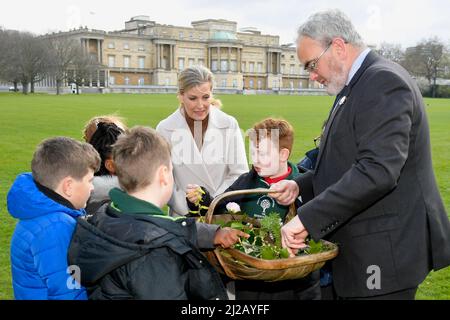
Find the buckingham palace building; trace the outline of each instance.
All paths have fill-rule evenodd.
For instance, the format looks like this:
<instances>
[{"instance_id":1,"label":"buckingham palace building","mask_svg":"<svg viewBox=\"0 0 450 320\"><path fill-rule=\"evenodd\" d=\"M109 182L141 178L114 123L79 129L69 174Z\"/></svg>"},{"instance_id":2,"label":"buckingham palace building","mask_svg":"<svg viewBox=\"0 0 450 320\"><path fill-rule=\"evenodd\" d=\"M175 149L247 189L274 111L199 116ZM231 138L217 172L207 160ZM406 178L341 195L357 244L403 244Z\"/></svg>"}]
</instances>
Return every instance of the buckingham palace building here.
<instances>
[{"instance_id":1,"label":"buckingham palace building","mask_svg":"<svg viewBox=\"0 0 450 320\"><path fill-rule=\"evenodd\" d=\"M84 28L49 34L44 37L66 37L78 41L86 53L97 60L102 67L84 82L84 87L109 92L170 92L176 90L178 72L193 65L203 65L211 69L215 76L215 90L229 93L246 92L288 93L320 94L323 90L320 85L309 80L308 74L298 60L295 47L291 44L281 45L279 36L263 34L254 28L242 28L238 30L236 22L220 19L210 19L191 22L191 27L186 27L158 24L147 16L136 16L127 21L123 30L109 32Z\"/></svg>"}]
</instances>

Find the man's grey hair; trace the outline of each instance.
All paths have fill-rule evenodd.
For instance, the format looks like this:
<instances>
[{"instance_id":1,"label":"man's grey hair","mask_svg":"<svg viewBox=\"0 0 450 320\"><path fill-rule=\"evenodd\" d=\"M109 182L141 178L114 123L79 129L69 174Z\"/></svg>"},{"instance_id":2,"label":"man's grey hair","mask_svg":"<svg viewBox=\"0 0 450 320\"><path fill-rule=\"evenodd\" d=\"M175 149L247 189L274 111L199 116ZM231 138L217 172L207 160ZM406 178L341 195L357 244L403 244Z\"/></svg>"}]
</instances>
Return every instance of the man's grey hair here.
<instances>
[{"instance_id":1,"label":"man's grey hair","mask_svg":"<svg viewBox=\"0 0 450 320\"><path fill-rule=\"evenodd\" d=\"M329 45L334 38L341 38L353 46L364 49L365 45L362 38L356 30L348 17L340 10L335 9L315 13L309 17L307 21L300 26L298 30L298 39L304 36L311 38L318 41L325 47Z\"/></svg>"}]
</instances>

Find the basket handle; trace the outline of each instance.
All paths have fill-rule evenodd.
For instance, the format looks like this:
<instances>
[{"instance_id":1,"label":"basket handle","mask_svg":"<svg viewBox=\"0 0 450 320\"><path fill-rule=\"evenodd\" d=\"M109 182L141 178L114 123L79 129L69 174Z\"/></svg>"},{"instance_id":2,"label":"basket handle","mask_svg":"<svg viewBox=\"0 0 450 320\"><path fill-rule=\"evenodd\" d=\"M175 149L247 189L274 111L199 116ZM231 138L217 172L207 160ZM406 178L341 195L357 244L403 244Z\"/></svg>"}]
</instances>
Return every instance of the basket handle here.
<instances>
[{"instance_id":1,"label":"basket handle","mask_svg":"<svg viewBox=\"0 0 450 320\"><path fill-rule=\"evenodd\" d=\"M211 203L205 216L205 219L206 223L210 224L212 220L212 217L216 206L219 202L225 198L234 196L238 195L255 194L264 194L275 193L276 191L268 189L262 188L257 188L255 189L248 189L232 191L226 192L216 197Z\"/></svg>"}]
</instances>

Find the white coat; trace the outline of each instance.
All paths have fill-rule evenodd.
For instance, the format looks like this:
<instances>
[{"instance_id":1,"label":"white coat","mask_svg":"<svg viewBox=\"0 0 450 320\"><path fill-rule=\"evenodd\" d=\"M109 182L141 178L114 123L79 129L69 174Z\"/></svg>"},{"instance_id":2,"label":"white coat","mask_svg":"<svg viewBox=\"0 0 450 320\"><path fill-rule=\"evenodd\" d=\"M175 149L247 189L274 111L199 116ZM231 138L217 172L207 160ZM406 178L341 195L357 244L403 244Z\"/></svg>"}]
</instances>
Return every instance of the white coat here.
<instances>
[{"instance_id":1,"label":"white coat","mask_svg":"<svg viewBox=\"0 0 450 320\"><path fill-rule=\"evenodd\" d=\"M248 172L248 166L243 136L236 119L211 105L210 109L208 126L204 136L202 148L199 150L185 118L180 108L157 125L156 131L166 138L172 146L172 157L174 180L174 188L172 196L168 204L170 208L170 214L174 216L186 215L189 211L186 201L186 188L188 184L195 184L205 187L213 198L222 193L242 174Z\"/></svg>"}]
</instances>

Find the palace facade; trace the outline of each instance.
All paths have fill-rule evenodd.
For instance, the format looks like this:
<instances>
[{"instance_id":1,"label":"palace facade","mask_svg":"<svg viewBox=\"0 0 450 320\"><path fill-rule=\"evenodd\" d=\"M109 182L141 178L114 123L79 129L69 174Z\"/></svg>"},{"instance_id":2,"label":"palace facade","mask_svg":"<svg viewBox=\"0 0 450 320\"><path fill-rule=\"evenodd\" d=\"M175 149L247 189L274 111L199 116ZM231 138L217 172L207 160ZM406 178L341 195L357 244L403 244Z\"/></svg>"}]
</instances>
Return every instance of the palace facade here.
<instances>
[{"instance_id":1,"label":"palace facade","mask_svg":"<svg viewBox=\"0 0 450 320\"><path fill-rule=\"evenodd\" d=\"M223 89L274 90L289 89L293 90L312 89L320 89L320 85L309 80L307 73L297 59L295 46L289 45L280 45L279 36L265 35L253 28L237 29L237 23L232 21L211 19L191 22L191 27L184 27L158 24L147 16L136 16L125 22L125 29L118 31L109 32L84 28L46 35L48 37L68 37L78 40L84 51L99 62L102 66L101 70L85 81L85 86L106 88L160 86L170 87L177 85L177 73L187 67L197 65L207 66L215 75L215 88Z\"/></svg>"}]
</instances>

